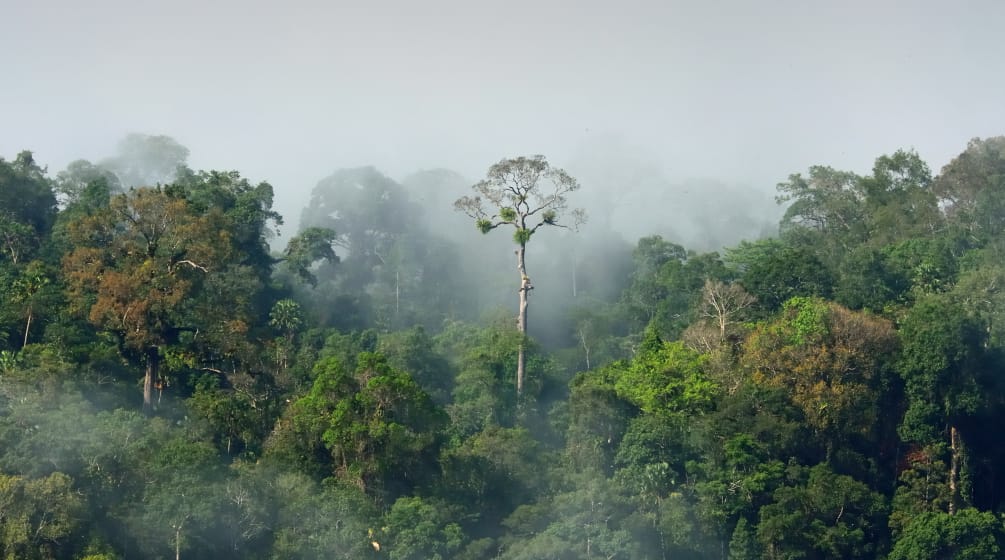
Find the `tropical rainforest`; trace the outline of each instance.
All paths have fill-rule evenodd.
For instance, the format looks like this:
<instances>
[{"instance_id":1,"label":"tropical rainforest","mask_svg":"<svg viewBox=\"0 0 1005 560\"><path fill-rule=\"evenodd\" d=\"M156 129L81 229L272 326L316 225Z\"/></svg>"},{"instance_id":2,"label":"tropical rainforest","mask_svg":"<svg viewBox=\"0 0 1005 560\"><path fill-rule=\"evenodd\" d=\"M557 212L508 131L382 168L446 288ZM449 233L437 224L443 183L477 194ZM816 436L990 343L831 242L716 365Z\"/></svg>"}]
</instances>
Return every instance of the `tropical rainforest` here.
<instances>
[{"instance_id":1,"label":"tropical rainforest","mask_svg":"<svg viewBox=\"0 0 1005 560\"><path fill-rule=\"evenodd\" d=\"M581 191L575 178L538 155L499 161L479 183L445 170L423 171L397 182L373 168L342 169L318 182L291 238L278 242L274 187L230 171L195 171L187 166L188 151L169 137L132 135L116 156L94 163L82 159L52 174L27 151L0 160L0 557L7 559L596 559L994 559L1004 555L1005 453L998 430L1005 415L1005 137L975 139L937 174L912 150L879 156L867 175L815 165L777 185L783 215L772 235L715 248L690 248L657 234L626 242L600 217L574 211ZM603 224L588 234L573 231L586 218Z\"/></svg>"}]
</instances>

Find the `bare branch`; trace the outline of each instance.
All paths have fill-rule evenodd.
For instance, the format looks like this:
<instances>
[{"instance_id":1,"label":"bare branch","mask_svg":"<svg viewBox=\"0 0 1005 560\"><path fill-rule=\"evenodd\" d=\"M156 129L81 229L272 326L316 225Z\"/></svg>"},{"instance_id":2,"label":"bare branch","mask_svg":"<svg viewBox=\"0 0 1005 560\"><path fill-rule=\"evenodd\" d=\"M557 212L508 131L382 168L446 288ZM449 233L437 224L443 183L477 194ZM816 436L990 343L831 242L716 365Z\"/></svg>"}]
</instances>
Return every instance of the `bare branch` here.
<instances>
[{"instance_id":1,"label":"bare branch","mask_svg":"<svg viewBox=\"0 0 1005 560\"><path fill-rule=\"evenodd\" d=\"M195 263L190 260L185 259L181 260L175 262L170 268L173 270L177 264L178 265L184 264L201 271L205 273L209 271L207 268Z\"/></svg>"},{"instance_id":2,"label":"bare branch","mask_svg":"<svg viewBox=\"0 0 1005 560\"><path fill-rule=\"evenodd\" d=\"M715 321L719 330L720 340L724 340L726 336L728 327L735 322L734 316L743 310L751 306L756 302L756 298L747 292L740 284L734 283L727 284L717 280L706 279L703 289L703 298L705 306L701 314Z\"/></svg>"}]
</instances>

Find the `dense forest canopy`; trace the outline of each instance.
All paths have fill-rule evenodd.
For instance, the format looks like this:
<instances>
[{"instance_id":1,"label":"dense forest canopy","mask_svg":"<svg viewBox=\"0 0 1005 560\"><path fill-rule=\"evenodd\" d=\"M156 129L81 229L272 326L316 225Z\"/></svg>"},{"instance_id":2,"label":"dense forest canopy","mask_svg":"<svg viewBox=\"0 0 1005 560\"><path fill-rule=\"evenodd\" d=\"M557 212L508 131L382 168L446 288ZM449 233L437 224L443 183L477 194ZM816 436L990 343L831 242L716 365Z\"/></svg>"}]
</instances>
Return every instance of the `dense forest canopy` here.
<instances>
[{"instance_id":1,"label":"dense forest canopy","mask_svg":"<svg viewBox=\"0 0 1005 560\"><path fill-rule=\"evenodd\" d=\"M318 182L295 235L279 248L274 188L233 171L192 171L186 148L166 136L130 135L116 155L94 163L79 159L53 175L26 151L0 162L0 558L9 559L247 558L252 559L650 559L999 558L1005 545L1005 453L993 428L1005 420L1005 137L976 139L937 173L912 150L881 155L866 175L820 165L789 176L776 190L784 212L775 234L707 251L656 235L625 241L603 213L596 228L576 236L560 229L530 242L538 227L576 224L577 181L539 156L502 160L478 183L447 170L423 171L399 182L372 167L338 170ZM454 201L477 221L444 213ZM477 233L513 226L515 238Z\"/></svg>"}]
</instances>

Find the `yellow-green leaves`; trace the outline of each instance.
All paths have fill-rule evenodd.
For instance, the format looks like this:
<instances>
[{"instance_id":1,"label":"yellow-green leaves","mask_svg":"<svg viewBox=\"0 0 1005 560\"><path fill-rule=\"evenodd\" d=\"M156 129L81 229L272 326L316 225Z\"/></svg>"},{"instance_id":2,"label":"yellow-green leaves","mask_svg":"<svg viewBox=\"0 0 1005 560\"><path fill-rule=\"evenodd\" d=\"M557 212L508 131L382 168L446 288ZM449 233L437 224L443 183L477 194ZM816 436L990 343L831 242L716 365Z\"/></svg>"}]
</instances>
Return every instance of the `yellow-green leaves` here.
<instances>
[{"instance_id":1,"label":"yellow-green leaves","mask_svg":"<svg viewBox=\"0 0 1005 560\"><path fill-rule=\"evenodd\" d=\"M620 372L615 383L615 388L619 396L631 402L647 413L656 414L671 412L697 413L709 409L718 393L719 387L706 376L703 367L706 361L705 356L686 347L682 341L663 343L657 340L654 346L644 350Z\"/></svg>"}]
</instances>

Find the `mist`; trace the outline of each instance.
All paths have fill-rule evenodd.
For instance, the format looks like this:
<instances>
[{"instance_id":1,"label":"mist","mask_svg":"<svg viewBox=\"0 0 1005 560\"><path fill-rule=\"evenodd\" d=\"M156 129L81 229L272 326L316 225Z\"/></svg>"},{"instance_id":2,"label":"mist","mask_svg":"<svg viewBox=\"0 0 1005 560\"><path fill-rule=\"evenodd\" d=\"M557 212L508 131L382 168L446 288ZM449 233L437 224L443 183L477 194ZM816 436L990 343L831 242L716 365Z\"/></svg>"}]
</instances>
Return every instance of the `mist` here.
<instances>
[{"instance_id":1,"label":"mist","mask_svg":"<svg viewBox=\"0 0 1005 560\"><path fill-rule=\"evenodd\" d=\"M641 172L651 177L641 183L657 192L698 179L772 195L775 183L816 163L864 173L878 154L914 147L937 170L972 137L998 134L1005 116L994 92L1002 90L1000 42L993 24L1005 9L996 2L969 2L965 9L932 1L913 3L909 11L894 3L857 2L818 6L788 0L757 7L740 2L691 3L641 1L615 6L601 2L515 3L503 9L446 0L423 4L289 3L280 8L262 3L217 2L210 6L184 0L167 5L104 0L85 9L72 3L8 5L8 28L0 39L4 52L27 52L8 61L0 101L0 154L32 149L38 161L57 171L79 157L94 161L113 153L117 142L128 133L164 134L190 149L193 169L239 169L254 180L267 180L278 189L276 209L289 220L283 234L289 236L314 184L336 169L372 165L398 180L420 169L449 168L474 181L501 158L538 153L573 173L583 156L618 180ZM577 175L591 190L618 193L635 185L592 183ZM604 143L620 148L608 160Z\"/></svg>"},{"instance_id":2,"label":"mist","mask_svg":"<svg viewBox=\"0 0 1005 560\"><path fill-rule=\"evenodd\" d=\"M653 1L371 2L54 2L3 5L0 134L0 557L79 560L144 558L655 559L851 558L998 557L1005 548L1005 453L987 426L1005 422L1005 396L996 374L1004 364L1005 140L1003 2L964 2ZM454 205L497 165L539 155L576 181L563 214L540 210L540 230L487 227ZM529 297L529 324L517 318L520 295Z\"/></svg>"}]
</instances>

